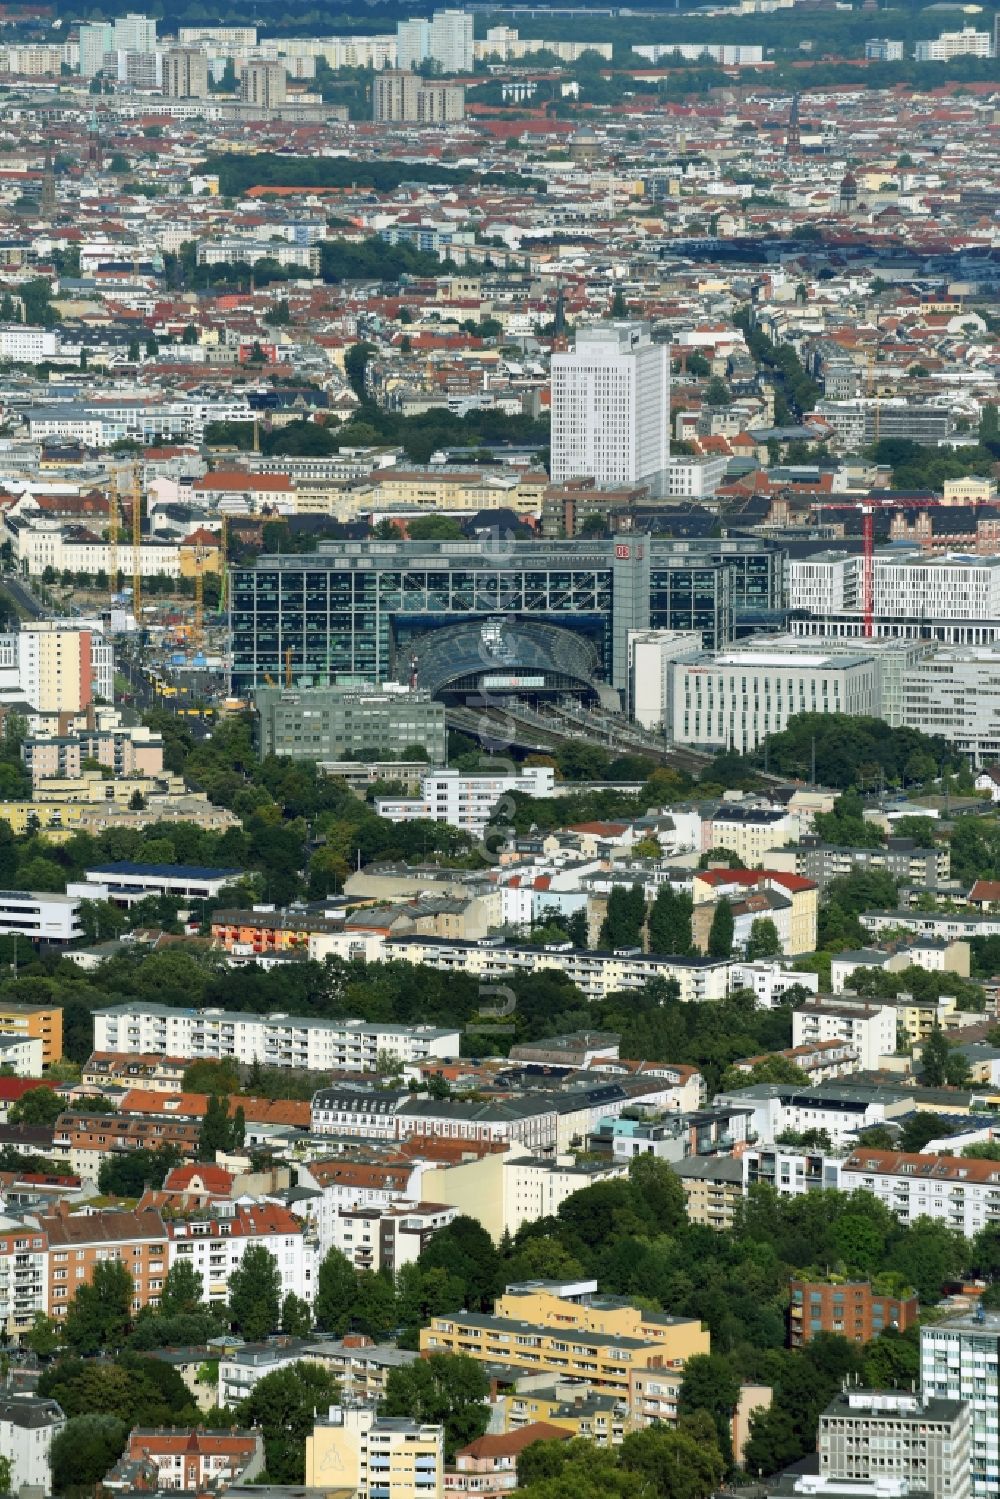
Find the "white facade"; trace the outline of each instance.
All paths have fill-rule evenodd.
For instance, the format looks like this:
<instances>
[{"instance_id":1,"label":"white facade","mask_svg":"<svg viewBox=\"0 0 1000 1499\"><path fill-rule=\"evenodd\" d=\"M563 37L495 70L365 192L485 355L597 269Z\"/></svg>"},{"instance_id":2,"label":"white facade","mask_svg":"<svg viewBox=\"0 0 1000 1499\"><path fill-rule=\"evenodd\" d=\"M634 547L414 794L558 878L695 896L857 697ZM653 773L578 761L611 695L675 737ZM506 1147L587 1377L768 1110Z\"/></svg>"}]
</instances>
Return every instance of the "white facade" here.
<instances>
[{"instance_id":1,"label":"white facade","mask_svg":"<svg viewBox=\"0 0 1000 1499\"><path fill-rule=\"evenodd\" d=\"M460 10L436 11L431 18L429 30L429 55L432 62L437 63L444 74L472 73L475 61L473 27L473 15Z\"/></svg>"},{"instance_id":2,"label":"white facade","mask_svg":"<svg viewBox=\"0 0 1000 1499\"><path fill-rule=\"evenodd\" d=\"M666 492L669 498L707 499L713 496L725 477L729 461L726 456L713 456L708 457L686 456L670 457L668 461Z\"/></svg>"},{"instance_id":3,"label":"white facade","mask_svg":"<svg viewBox=\"0 0 1000 1499\"><path fill-rule=\"evenodd\" d=\"M921 1360L920 1377L923 1396L966 1401L970 1408L972 1425L971 1488L973 1499L993 1499L1000 1488L1000 1424L997 1419L1000 1406L1000 1316L993 1310L984 1313L981 1321L970 1315L922 1325L920 1336Z\"/></svg>"},{"instance_id":4,"label":"white facade","mask_svg":"<svg viewBox=\"0 0 1000 1499\"><path fill-rule=\"evenodd\" d=\"M2 637L5 646L0 652L0 685L11 686L6 668L10 655L9 640L16 657L16 688L36 710L48 712L80 712L97 697L113 703L114 650L110 642L101 632L99 621L80 619L46 619L26 622L14 637ZM80 634L89 634L89 650L84 660Z\"/></svg>"},{"instance_id":5,"label":"white facade","mask_svg":"<svg viewBox=\"0 0 1000 1499\"><path fill-rule=\"evenodd\" d=\"M115 20L113 27L113 49L118 50L146 53L152 52L156 45L156 21L141 14L131 12Z\"/></svg>"},{"instance_id":6,"label":"white facade","mask_svg":"<svg viewBox=\"0 0 1000 1499\"><path fill-rule=\"evenodd\" d=\"M439 772L422 778L420 795L416 797L381 797L376 799L376 812L393 823L423 820L447 824L476 836L482 836L488 827L501 799L515 792L531 796L550 796L554 788L554 770L550 767L528 767L515 774L467 775L453 769Z\"/></svg>"},{"instance_id":7,"label":"white facade","mask_svg":"<svg viewBox=\"0 0 1000 1499\"><path fill-rule=\"evenodd\" d=\"M52 1493L50 1451L53 1440L65 1425L65 1415L56 1401L34 1394L9 1392L0 1399L0 1450L11 1462L10 1493L15 1494L24 1486L37 1487L42 1494Z\"/></svg>"},{"instance_id":8,"label":"white facade","mask_svg":"<svg viewBox=\"0 0 1000 1499\"><path fill-rule=\"evenodd\" d=\"M811 711L875 716L878 710L878 674L874 659L863 651L838 653L737 648L716 654L699 653L675 662L671 667L673 696L672 728L675 741L690 745L722 746L743 754L756 748L764 737L784 730L791 716Z\"/></svg>"},{"instance_id":9,"label":"white facade","mask_svg":"<svg viewBox=\"0 0 1000 1499\"><path fill-rule=\"evenodd\" d=\"M114 28L111 23L103 22L81 23L79 40L80 52L80 77L92 78L101 71L105 54L113 49Z\"/></svg>"},{"instance_id":10,"label":"white facade","mask_svg":"<svg viewBox=\"0 0 1000 1499\"><path fill-rule=\"evenodd\" d=\"M334 1021L278 1014L268 1016L216 1010L182 1010L144 1002L109 1007L94 1012L94 1050L136 1054L161 1054L189 1058L230 1058L249 1064L256 1059L266 1064L321 1070L374 1071L380 1053L392 1054L405 1064L458 1056L460 1044L459 1032L427 1026L368 1025L356 1020Z\"/></svg>"},{"instance_id":11,"label":"white facade","mask_svg":"<svg viewBox=\"0 0 1000 1499\"><path fill-rule=\"evenodd\" d=\"M789 989L800 987L818 994L819 974L804 972L797 972L777 961L757 960L736 962L732 966L730 976L731 990L752 989L760 1007L770 1009L776 1006Z\"/></svg>"},{"instance_id":12,"label":"white facade","mask_svg":"<svg viewBox=\"0 0 1000 1499\"><path fill-rule=\"evenodd\" d=\"M628 639L630 686L629 702L632 718L644 727L652 729L660 728L668 739L672 734L671 662L677 657L699 650L702 644L700 632L656 630L652 631L630 631Z\"/></svg>"},{"instance_id":13,"label":"white facade","mask_svg":"<svg viewBox=\"0 0 1000 1499\"><path fill-rule=\"evenodd\" d=\"M104 865L85 870L83 880L67 883L67 893L84 898L110 901L127 909L151 896L165 896L183 900L208 900L216 897L227 887L242 878L244 871L234 868L218 869L183 866L159 866L125 862L121 864Z\"/></svg>"},{"instance_id":14,"label":"white facade","mask_svg":"<svg viewBox=\"0 0 1000 1499\"><path fill-rule=\"evenodd\" d=\"M942 736L972 758L977 765L994 763L1000 756L1000 649L988 646L974 647L942 647L902 674L901 723L927 734Z\"/></svg>"},{"instance_id":15,"label":"white facade","mask_svg":"<svg viewBox=\"0 0 1000 1499\"><path fill-rule=\"evenodd\" d=\"M0 1034L0 1067L10 1067L16 1076L37 1078L41 1075L43 1063L44 1044L41 1037Z\"/></svg>"},{"instance_id":16,"label":"white facade","mask_svg":"<svg viewBox=\"0 0 1000 1499\"><path fill-rule=\"evenodd\" d=\"M202 1279L203 1299L209 1303L226 1302L229 1295L229 1277L251 1245L265 1248L274 1258L282 1277L282 1298L291 1292L311 1305L315 1294L316 1254L314 1242L286 1209L270 1203L259 1203L247 1207L231 1204L216 1204L214 1218L188 1221L173 1221L168 1224L168 1250L169 1268L182 1261L190 1264Z\"/></svg>"},{"instance_id":17,"label":"white facade","mask_svg":"<svg viewBox=\"0 0 1000 1499\"><path fill-rule=\"evenodd\" d=\"M578 1166L574 1155L566 1153L544 1159L511 1151L503 1165L504 1231L514 1236L525 1223L555 1216L562 1202L574 1193L599 1182L628 1177L628 1162L611 1164L599 1171L587 1170Z\"/></svg>"},{"instance_id":18,"label":"white facade","mask_svg":"<svg viewBox=\"0 0 1000 1499\"><path fill-rule=\"evenodd\" d=\"M818 999L793 1010L793 1046L808 1045L823 1041L836 1040L851 1044L858 1052L860 1069L868 1071L878 1070L881 1057L895 1053L897 1036L897 1012L894 1004L880 1004L876 1001L853 1003L842 997L832 1004Z\"/></svg>"},{"instance_id":19,"label":"white facade","mask_svg":"<svg viewBox=\"0 0 1000 1499\"><path fill-rule=\"evenodd\" d=\"M790 558L786 564L788 585L789 607L794 610L806 610L813 614L822 615L858 608L861 589L862 562L860 557L832 552L816 554L805 558Z\"/></svg>"},{"instance_id":20,"label":"white facade","mask_svg":"<svg viewBox=\"0 0 1000 1499\"><path fill-rule=\"evenodd\" d=\"M459 1212L456 1207L440 1204L403 1202L387 1206L359 1206L343 1208L336 1216L333 1225L332 1245L358 1270L397 1273L403 1266L415 1263L432 1235L452 1222Z\"/></svg>"},{"instance_id":21,"label":"white facade","mask_svg":"<svg viewBox=\"0 0 1000 1499\"><path fill-rule=\"evenodd\" d=\"M37 327L17 325L2 325L0 329L0 359L17 362L38 363L58 356L60 347L59 338L55 332Z\"/></svg>"},{"instance_id":22,"label":"white facade","mask_svg":"<svg viewBox=\"0 0 1000 1499\"><path fill-rule=\"evenodd\" d=\"M972 25L957 31L940 33L937 38L919 41L915 45L915 60L919 62L946 61L958 56L968 55L985 58L994 57L993 39L989 31L978 32Z\"/></svg>"},{"instance_id":23,"label":"white facade","mask_svg":"<svg viewBox=\"0 0 1000 1499\"><path fill-rule=\"evenodd\" d=\"M632 322L602 324L578 330L573 351L553 353L551 364L552 451L551 482L563 483L576 478L591 477L599 488L648 483L655 494L666 490L669 459L670 396L669 345L652 343L647 324Z\"/></svg>"},{"instance_id":24,"label":"white facade","mask_svg":"<svg viewBox=\"0 0 1000 1499\"><path fill-rule=\"evenodd\" d=\"M22 891L0 891L0 935L20 935L32 940L48 942L71 942L83 936L79 915L80 903L77 898L64 894Z\"/></svg>"}]
</instances>

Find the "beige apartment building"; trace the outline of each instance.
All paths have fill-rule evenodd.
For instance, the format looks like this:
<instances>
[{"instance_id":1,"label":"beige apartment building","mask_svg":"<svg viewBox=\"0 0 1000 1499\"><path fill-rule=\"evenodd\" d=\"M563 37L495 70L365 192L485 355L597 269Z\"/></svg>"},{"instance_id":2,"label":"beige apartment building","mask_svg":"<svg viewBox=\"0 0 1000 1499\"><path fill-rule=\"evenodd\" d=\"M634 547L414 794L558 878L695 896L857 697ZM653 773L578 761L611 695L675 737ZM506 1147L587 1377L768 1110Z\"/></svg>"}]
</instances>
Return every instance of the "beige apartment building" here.
<instances>
[{"instance_id":1,"label":"beige apartment building","mask_svg":"<svg viewBox=\"0 0 1000 1499\"><path fill-rule=\"evenodd\" d=\"M305 1482L307 1489L344 1490L362 1499L441 1499L443 1492L444 1447L442 1427L401 1418L378 1418L372 1408L365 1406L331 1407L326 1418L317 1421L313 1433L306 1440L306 1467Z\"/></svg>"},{"instance_id":2,"label":"beige apartment building","mask_svg":"<svg viewBox=\"0 0 1000 1499\"><path fill-rule=\"evenodd\" d=\"M379 122L429 124L441 124L462 121L465 113L465 91L462 85L424 79L421 75L399 69L387 69L376 74L374 90L374 121Z\"/></svg>"}]
</instances>

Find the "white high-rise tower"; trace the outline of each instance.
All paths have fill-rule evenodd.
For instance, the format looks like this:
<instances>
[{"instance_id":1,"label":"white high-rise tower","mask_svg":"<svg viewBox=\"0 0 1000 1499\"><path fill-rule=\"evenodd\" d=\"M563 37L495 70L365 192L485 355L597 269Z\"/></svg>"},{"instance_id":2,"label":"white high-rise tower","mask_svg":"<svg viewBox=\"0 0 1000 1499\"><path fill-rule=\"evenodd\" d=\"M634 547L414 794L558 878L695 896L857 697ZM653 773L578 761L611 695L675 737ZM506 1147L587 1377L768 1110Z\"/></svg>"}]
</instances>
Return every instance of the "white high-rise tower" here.
<instances>
[{"instance_id":1,"label":"white high-rise tower","mask_svg":"<svg viewBox=\"0 0 1000 1499\"><path fill-rule=\"evenodd\" d=\"M637 322L614 322L578 330L574 350L553 354L551 364L551 476L554 483L590 476L600 489L632 484L648 484L654 495L664 491L669 458L669 345L652 343L648 325Z\"/></svg>"}]
</instances>

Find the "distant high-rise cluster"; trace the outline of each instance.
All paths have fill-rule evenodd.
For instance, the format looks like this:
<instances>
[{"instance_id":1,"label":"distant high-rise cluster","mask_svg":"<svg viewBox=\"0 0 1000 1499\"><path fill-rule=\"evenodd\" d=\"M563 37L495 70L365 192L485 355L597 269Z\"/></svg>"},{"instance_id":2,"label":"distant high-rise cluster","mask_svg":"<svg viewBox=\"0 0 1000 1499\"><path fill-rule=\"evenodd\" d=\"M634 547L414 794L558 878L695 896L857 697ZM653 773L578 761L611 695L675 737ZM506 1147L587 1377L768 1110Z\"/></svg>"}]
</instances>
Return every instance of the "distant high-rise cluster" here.
<instances>
[{"instance_id":1,"label":"distant high-rise cluster","mask_svg":"<svg viewBox=\"0 0 1000 1499\"><path fill-rule=\"evenodd\" d=\"M417 18L397 23L397 64L400 69L415 70L427 63L435 66L444 74L459 74L472 72L474 66L475 56L472 14L458 10L436 11L430 19Z\"/></svg>"}]
</instances>

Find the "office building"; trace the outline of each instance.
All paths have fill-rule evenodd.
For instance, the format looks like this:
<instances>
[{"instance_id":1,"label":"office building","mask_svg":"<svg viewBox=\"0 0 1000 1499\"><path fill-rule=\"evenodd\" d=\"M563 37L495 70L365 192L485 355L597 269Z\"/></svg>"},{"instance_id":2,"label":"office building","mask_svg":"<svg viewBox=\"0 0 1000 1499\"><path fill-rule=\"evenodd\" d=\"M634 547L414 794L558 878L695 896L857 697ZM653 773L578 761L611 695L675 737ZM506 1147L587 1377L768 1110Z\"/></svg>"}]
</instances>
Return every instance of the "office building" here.
<instances>
[{"instance_id":1,"label":"office building","mask_svg":"<svg viewBox=\"0 0 1000 1499\"><path fill-rule=\"evenodd\" d=\"M107 22L81 23L79 30L80 54L80 73L82 78L93 78L103 70L105 54L114 50L114 26Z\"/></svg>"},{"instance_id":2,"label":"office building","mask_svg":"<svg viewBox=\"0 0 1000 1499\"><path fill-rule=\"evenodd\" d=\"M959 56L971 56L989 59L994 56L993 39L989 31L978 31L972 26L967 26L958 31L940 33L937 38L918 41L915 45L914 58L918 62L946 61Z\"/></svg>"},{"instance_id":3,"label":"office building","mask_svg":"<svg viewBox=\"0 0 1000 1499\"><path fill-rule=\"evenodd\" d=\"M162 69L164 95L173 98L203 98L208 96L208 60L205 53L192 48L174 48L164 54Z\"/></svg>"},{"instance_id":4,"label":"office building","mask_svg":"<svg viewBox=\"0 0 1000 1499\"><path fill-rule=\"evenodd\" d=\"M253 61L243 66L240 72L240 97L243 102L261 110L267 111L278 108L285 104L287 95L287 74L284 64L276 61Z\"/></svg>"},{"instance_id":5,"label":"office building","mask_svg":"<svg viewBox=\"0 0 1000 1499\"><path fill-rule=\"evenodd\" d=\"M43 892L17 891L0 891L0 936L19 935L32 942L57 943L72 942L83 936L83 930L80 921L80 899L71 895Z\"/></svg>"},{"instance_id":6,"label":"office building","mask_svg":"<svg viewBox=\"0 0 1000 1499\"><path fill-rule=\"evenodd\" d=\"M425 752L429 765L444 765L447 760L447 736L444 705L431 700L429 692L400 688L372 693L343 688L280 689L259 687L254 694L260 756L274 755L319 761L360 759L374 761L398 759L417 746Z\"/></svg>"},{"instance_id":7,"label":"office building","mask_svg":"<svg viewBox=\"0 0 1000 1499\"><path fill-rule=\"evenodd\" d=\"M902 60L904 55L904 41L885 38L873 38L865 41L865 61L888 62Z\"/></svg>"},{"instance_id":8,"label":"office building","mask_svg":"<svg viewBox=\"0 0 1000 1499\"><path fill-rule=\"evenodd\" d=\"M117 18L113 24L113 34L111 50L150 54L156 49L156 20L139 14L128 13L123 17Z\"/></svg>"},{"instance_id":9,"label":"office building","mask_svg":"<svg viewBox=\"0 0 1000 1499\"><path fill-rule=\"evenodd\" d=\"M172 1008L142 1001L103 1008L94 1012L94 1052L213 1059L231 1058L249 1065L256 1059L265 1064L321 1070L375 1071L380 1054L396 1057L404 1064L458 1056L460 1039L457 1030L420 1025L398 1026L339 1020Z\"/></svg>"},{"instance_id":10,"label":"office building","mask_svg":"<svg viewBox=\"0 0 1000 1499\"><path fill-rule=\"evenodd\" d=\"M1000 680L1000 645L980 646L943 646L915 663L903 676L901 723L927 734L942 736L979 766L995 764L1000 757L1000 698L997 685Z\"/></svg>"},{"instance_id":11,"label":"office building","mask_svg":"<svg viewBox=\"0 0 1000 1499\"><path fill-rule=\"evenodd\" d=\"M866 1344L889 1328L901 1333L918 1322L919 1304L916 1294L905 1297L880 1293L867 1281L813 1281L795 1278L790 1281L789 1344L793 1348L805 1346L822 1333L834 1333L856 1343Z\"/></svg>"},{"instance_id":12,"label":"office building","mask_svg":"<svg viewBox=\"0 0 1000 1499\"><path fill-rule=\"evenodd\" d=\"M574 350L554 353L551 362L551 400L552 422L551 479L554 484L589 476L599 489L645 482L655 494L666 492L669 457L670 406L669 345L652 343L648 325L631 321L590 326L576 331Z\"/></svg>"},{"instance_id":13,"label":"office building","mask_svg":"<svg viewBox=\"0 0 1000 1499\"><path fill-rule=\"evenodd\" d=\"M816 403L815 411L834 428L839 445L849 452L856 452L862 447L887 438L903 438L923 445L935 447L953 437L956 421L950 409L926 403L908 402L902 398L893 397L877 400L867 396L850 400L836 401L823 398Z\"/></svg>"},{"instance_id":14,"label":"office building","mask_svg":"<svg viewBox=\"0 0 1000 1499\"><path fill-rule=\"evenodd\" d=\"M465 117L465 89L460 85L426 80L419 75L404 70L388 69L376 75L374 84L373 117L376 122L432 124L459 121Z\"/></svg>"},{"instance_id":15,"label":"office building","mask_svg":"<svg viewBox=\"0 0 1000 1499\"><path fill-rule=\"evenodd\" d=\"M629 638L630 693L629 698L632 717L645 728L661 730L668 739L673 737L671 665L677 657L683 657L699 650L701 646L701 638L693 632L657 631L632 632Z\"/></svg>"},{"instance_id":16,"label":"office building","mask_svg":"<svg viewBox=\"0 0 1000 1499\"><path fill-rule=\"evenodd\" d=\"M797 650L746 647L712 655L700 652L672 661L672 733L677 742L744 753L751 751L767 736L781 732L792 716L808 712L876 716L878 712L878 679L874 660L864 650L803 653Z\"/></svg>"},{"instance_id":17,"label":"office building","mask_svg":"<svg viewBox=\"0 0 1000 1499\"><path fill-rule=\"evenodd\" d=\"M343 677L357 683L408 682L438 697L445 693L516 693L600 695L608 685L627 696L629 684L629 633L653 629L696 631L710 650L728 643L743 618L782 607L784 552L775 544L755 538L678 540L629 534L612 539L539 542L425 542L322 542L310 556L261 556L252 567L233 567L230 575L234 691L241 695L283 677L289 665L298 685L321 685Z\"/></svg>"},{"instance_id":18,"label":"office building","mask_svg":"<svg viewBox=\"0 0 1000 1499\"><path fill-rule=\"evenodd\" d=\"M109 901L127 910L149 897L169 897L185 903L215 899L226 888L244 877L241 869L177 865L158 865L127 861L118 861L85 869L83 880L69 882L66 893L79 898Z\"/></svg>"},{"instance_id":19,"label":"office building","mask_svg":"<svg viewBox=\"0 0 1000 1499\"><path fill-rule=\"evenodd\" d=\"M924 1398L967 1402L971 1413L971 1499L994 1499L1000 1487L1000 1423L997 1418L1000 1407L1000 1312L980 1311L921 1327L921 1357L920 1382Z\"/></svg>"},{"instance_id":20,"label":"office building","mask_svg":"<svg viewBox=\"0 0 1000 1499\"><path fill-rule=\"evenodd\" d=\"M444 1430L441 1425L417 1422L407 1418L378 1416L372 1406L330 1406L327 1417L316 1422L312 1435L306 1438L306 1488L321 1490L346 1489L361 1499L443 1499Z\"/></svg>"},{"instance_id":21,"label":"office building","mask_svg":"<svg viewBox=\"0 0 1000 1499\"><path fill-rule=\"evenodd\" d=\"M818 1433L820 1477L861 1483L902 1481L911 1489L925 1490L936 1499L971 1499L971 1422L969 1405L962 1399L897 1390L872 1390L850 1387L840 1392L820 1415Z\"/></svg>"}]
</instances>

